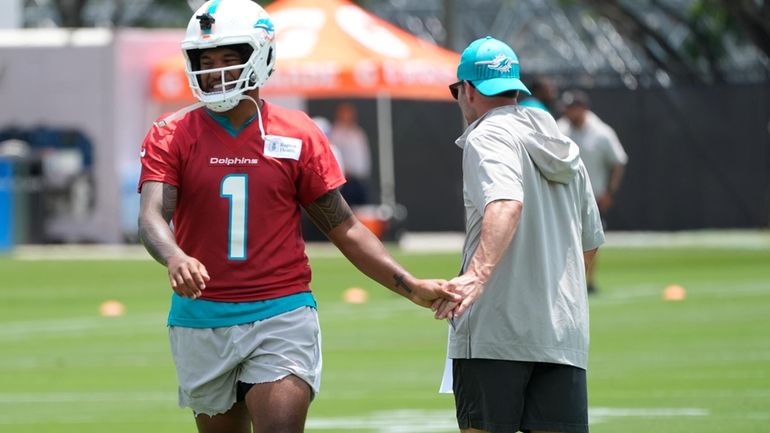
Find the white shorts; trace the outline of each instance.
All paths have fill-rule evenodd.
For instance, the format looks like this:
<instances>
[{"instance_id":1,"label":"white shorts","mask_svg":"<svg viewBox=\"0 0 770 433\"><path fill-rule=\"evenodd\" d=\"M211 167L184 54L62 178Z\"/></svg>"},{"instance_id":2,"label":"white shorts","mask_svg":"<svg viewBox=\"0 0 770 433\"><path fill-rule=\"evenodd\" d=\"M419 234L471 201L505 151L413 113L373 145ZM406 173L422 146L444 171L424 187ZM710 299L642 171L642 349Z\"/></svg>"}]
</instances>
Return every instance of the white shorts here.
<instances>
[{"instance_id":1,"label":"white shorts","mask_svg":"<svg viewBox=\"0 0 770 433\"><path fill-rule=\"evenodd\" d=\"M321 336L316 309L308 307L303 307L257 322L221 328L193 328L174 326L169 327L170 346L176 367L179 385L179 407L189 407L197 414L216 415L228 411L236 401L237 383L267 383L277 381L289 375L294 375L308 383L314 395L319 392L322 361L321 352Z\"/></svg>"}]
</instances>

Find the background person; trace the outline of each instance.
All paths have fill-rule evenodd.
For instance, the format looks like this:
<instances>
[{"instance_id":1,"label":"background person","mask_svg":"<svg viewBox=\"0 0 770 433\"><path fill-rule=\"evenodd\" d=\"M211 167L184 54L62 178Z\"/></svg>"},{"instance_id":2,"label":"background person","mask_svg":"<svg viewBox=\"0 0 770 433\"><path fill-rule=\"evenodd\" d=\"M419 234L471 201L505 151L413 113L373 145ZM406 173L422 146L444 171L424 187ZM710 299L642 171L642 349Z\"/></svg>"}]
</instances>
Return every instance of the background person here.
<instances>
[{"instance_id":1,"label":"background person","mask_svg":"<svg viewBox=\"0 0 770 433\"><path fill-rule=\"evenodd\" d=\"M334 120L329 137L330 141L338 148L345 165L344 173L347 181L341 190L343 196L350 205L355 206L369 203L369 186L371 178L371 152L367 135L358 123L357 112L354 106L349 103L343 103L337 107Z\"/></svg>"},{"instance_id":2,"label":"background person","mask_svg":"<svg viewBox=\"0 0 770 433\"><path fill-rule=\"evenodd\" d=\"M249 0L213 0L202 5L190 20L182 46L191 88L200 102L159 120L148 132L140 152L141 158L139 235L148 252L166 268L173 293L168 321L171 350L177 372L180 406L192 408L199 433L302 433L309 405L319 388L321 367L320 333L315 300L310 291L311 274L300 228L300 207L357 268L376 281L421 306L428 306L439 296L458 299L441 288L440 282L415 279L395 261L377 238L356 219L337 189L345 182L324 135L303 112L285 109L260 99L259 90L272 73L275 62L275 34L269 17L260 6Z\"/></svg>"},{"instance_id":3,"label":"background person","mask_svg":"<svg viewBox=\"0 0 770 433\"><path fill-rule=\"evenodd\" d=\"M312 119L316 125L327 138L330 136L332 127L328 119L322 116L314 116ZM344 173L345 171L344 161L343 161L341 152L337 146L333 142L329 142L330 148L341 171Z\"/></svg>"},{"instance_id":4,"label":"background person","mask_svg":"<svg viewBox=\"0 0 770 433\"><path fill-rule=\"evenodd\" d=\"M510 46L489 36L472 42L462 53L455 83L449 86L469 126L456 143L463 151L463 191L466 214L466 232L461 275L449 281L448 288L466 296L460 304L440 300L433 304L437 318L451 319L448 357L452 359L453 384L459 428L464 432L508 433L517 431L586 433L588 429L586 373L588 358L588 308L584 266L604 240L599 213L576 144L563 138L552 116L545 112L517 106L518 94L529 92L520 80L518 58Z\"/></svg>"},{"instance_id":5,"label":"background person","mask_svg":"<svg viewBox=\"0 0 770 433\"><path fill-rule=\"evenodd\" d=\"M614 130L590 110L590 101L587 94L578 90L564 92L562 99L564 110L563 117L559 119L558 124L562 132L576 143L580 149L580 156L587 168L593 190L605 227L607 227L607 214L614 204L614 198L620 187L628 158ZM589 293L596 293L595 274L596 258L591 264L587 273Z\"/></svg>"}]
</instances>

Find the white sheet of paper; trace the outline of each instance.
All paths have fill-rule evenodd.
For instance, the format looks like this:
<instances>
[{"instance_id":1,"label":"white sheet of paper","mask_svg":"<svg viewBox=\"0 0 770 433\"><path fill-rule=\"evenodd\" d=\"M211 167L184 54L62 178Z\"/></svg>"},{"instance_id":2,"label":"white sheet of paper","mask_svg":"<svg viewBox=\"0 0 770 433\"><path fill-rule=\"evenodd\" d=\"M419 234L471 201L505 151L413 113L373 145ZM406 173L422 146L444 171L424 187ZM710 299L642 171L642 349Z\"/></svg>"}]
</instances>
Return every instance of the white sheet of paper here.
<instances>
[{"instance_id":1,"label":"white sheet of paper","mask_svg":"<svg viewBox=\"0 0 770 433\"><path fill-rule=\"evenodd\" d=\"M448 327L447 350L447 357L446 357L444 370L439 391L439 393L453 393L453 368L452 359L450 359L448 355L449 345L449 334L451 331L450 327Z\"/></svg>"}]
</instances>

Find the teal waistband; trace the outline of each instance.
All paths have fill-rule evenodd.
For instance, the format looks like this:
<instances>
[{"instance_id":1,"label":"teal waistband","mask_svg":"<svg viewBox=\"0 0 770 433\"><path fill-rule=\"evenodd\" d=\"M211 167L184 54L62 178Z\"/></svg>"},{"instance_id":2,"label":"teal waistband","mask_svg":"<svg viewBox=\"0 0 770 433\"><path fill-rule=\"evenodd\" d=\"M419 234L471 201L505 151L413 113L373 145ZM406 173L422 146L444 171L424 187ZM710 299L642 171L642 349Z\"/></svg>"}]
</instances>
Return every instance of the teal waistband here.
<instances>
[{"instance_id":1,"label":"teal waistband","mask_svg":"<svg viewBox=\"0 0 770 433\"><path fill-rule=\"evenodd\" d=\"M172 297L171 306L168 319L168 326L178 326L196 328L207 328L226 327L263 320L303 307L317 308L317 303L311 292L304 292L283 297L261 301L236 303L224 302L217 302L205 300L184 298L174 293Z\"/></svg>"}]
</instances>

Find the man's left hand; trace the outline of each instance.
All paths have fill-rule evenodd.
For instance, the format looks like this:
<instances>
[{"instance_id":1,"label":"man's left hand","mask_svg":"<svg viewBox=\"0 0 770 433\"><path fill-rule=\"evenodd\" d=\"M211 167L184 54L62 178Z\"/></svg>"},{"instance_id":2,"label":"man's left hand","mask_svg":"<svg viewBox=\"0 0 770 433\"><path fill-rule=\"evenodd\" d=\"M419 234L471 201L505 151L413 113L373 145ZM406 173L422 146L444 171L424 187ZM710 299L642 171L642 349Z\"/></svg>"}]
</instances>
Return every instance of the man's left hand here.
<instances>
[{"instance_id":1,"label":"man's left hand","mask_svg":"<svg viewBox=\"0 0 770 433\"><path fill-rule=\"evenodd\" d=\"M448 300L451 302L446 302L438 301L433 303L432 308L435 312L435 318L440 319L452 318L462 315L478 298L483 292L486 284L475 274L470 272L459 276L446 283L445 288L451 292L461 297L461 301L453 300Z\"/></svg>"},{"instance_id":2,"label":"man's left hand","mask_svg":"<svg viewBox=\"0 0 770 433\"><path fill-rule=\"evenodd\" d=\"M446 287L447 281L438 279L430 279L418 280L411 286L412 292L409 297L411 301L420 306L428 308L437 300L441 299L450 301L459 302L462 298L460 295L451 291Z\"/></svg>"}]
</instances>

